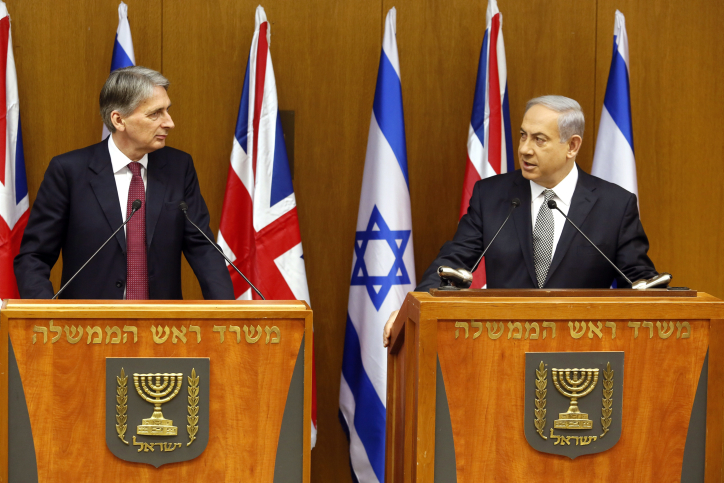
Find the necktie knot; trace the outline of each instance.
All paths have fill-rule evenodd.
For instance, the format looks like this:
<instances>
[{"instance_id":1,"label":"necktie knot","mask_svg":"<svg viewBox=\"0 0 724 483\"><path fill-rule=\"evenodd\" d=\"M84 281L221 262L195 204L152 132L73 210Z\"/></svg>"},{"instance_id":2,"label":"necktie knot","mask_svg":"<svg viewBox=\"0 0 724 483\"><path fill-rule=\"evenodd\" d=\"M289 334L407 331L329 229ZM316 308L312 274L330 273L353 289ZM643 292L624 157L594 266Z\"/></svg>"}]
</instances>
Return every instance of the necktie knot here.
<instances>
[{"instance_id":1,"label":"necktie knot","mask_svg":"<svg viewBox=\"0 0 724 483\"><path fill-rule=\"evenodd\" d=\"M132 162L127 165L127 166L134 176L140 176L141 170L141 164L138 162Z\"/></svg>"},{"instance_id":2,"label":"necktie knot","mask_svg":"<svg viewBox=\"0 0 724 483\"><path fill-rule=\"evenodd\" d=\"M553 190L547 189L543 192L545 200L546 203L555 197L555 193Z\"/></svg>"}]
</instances>

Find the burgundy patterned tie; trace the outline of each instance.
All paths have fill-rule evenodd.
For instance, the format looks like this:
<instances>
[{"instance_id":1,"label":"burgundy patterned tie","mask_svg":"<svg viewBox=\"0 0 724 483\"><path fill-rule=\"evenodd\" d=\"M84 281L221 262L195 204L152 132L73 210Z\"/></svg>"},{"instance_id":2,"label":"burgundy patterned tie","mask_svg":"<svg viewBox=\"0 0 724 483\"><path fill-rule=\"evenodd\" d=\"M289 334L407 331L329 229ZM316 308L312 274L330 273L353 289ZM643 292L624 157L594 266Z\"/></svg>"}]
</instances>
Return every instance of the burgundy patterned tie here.
<instances>
[{"instance_id":1,"label":"burgundy patterned tie","mask_svg":"<svg viewBox=\"0 0 724 483\"><path fill-rule=\"evenodd\" d=\"M148 300L148 279L146 249L145 211L145 192L144 185L141 175L141 164L137 162L132 162L127 165L133 175L130 184L126 216L131 215L133 202L137 199L143 203L141 207L126 226L127 246L127 277L126 300Z\"/></svg>"}]
</instances>

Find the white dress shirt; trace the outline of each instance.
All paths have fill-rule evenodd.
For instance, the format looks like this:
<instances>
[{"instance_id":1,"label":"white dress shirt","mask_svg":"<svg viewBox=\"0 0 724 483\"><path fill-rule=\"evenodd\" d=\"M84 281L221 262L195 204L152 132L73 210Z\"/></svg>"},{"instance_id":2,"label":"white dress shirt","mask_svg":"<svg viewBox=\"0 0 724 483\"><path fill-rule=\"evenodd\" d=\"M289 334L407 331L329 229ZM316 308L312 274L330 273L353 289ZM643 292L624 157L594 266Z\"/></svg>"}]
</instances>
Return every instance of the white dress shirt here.
<instances>
[{"instance_id":1,"label":"white dress shirt","mask_svg":"<svg viewBox=\"0 0 724 483\"><path fill-rule=\"evenodd\" d=\"M567 215L571 204L572 198L578 179L578 169L575 163L573 168L567 176L557 185L552 189L556 195L552 199L556 201L558 207ZM548 189L530 180L531 194L531 215L533 232L535 229L535 225L538 213L545 199L543 192ZM557 210L553 210L554 232L553 249L551 255L551 260L555 254L556 248L565 224L566 220Z\"/></svg>"},{"instance_id":2,"label":"white dress shirt","mask_svg":"<svg viewBox=\"0 0 724 483\"><path fill-rule=\"evenodd\" d=\"M115 144L112 135L108 137L108 145L120 206L123 221L126 221L128 196L132 177L132 172L127 166L132 161L124 154L120 150ZM144 185L144 189L147 189L147 175L148 155L146 154L138 161L142 166L141 175Z\"/></svg>"}]
</instances>

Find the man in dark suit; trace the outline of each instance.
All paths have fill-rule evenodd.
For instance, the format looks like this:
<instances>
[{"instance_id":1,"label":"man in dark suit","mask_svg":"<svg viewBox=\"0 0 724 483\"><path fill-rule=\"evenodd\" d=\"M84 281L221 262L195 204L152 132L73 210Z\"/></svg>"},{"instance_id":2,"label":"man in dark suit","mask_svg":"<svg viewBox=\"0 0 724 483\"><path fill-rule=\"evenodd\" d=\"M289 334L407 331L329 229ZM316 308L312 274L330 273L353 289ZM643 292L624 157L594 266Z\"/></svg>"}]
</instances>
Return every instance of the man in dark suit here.
<instances>
[{"instance_id":1,"label":"man in dark suit","mask_svg":"<svg viewBox=\"0 0 724 483\"><path fill-rule=\"evenodd\" d=\"M475 185L467 213L461 219L453 239L443 245L436 259L426 271L415 291L426 291L441 284L437 271L440 264L456 268L471 269L506 217L514 198L521 202L484 257L488 288L609 288L615 278L619 287L630 286L557 210L548 209L547 201L551 199L616 265L632 281L657 275L653 264L647 254L649 243L640 221L636 196L620 187L585 173L574 163L582 142L584 118L579 104L574 100L559 96L545 96L529 101L520 131L519 156L521 170L481 180ZM395 311L385 327L383 342L387 345Z\"/></svg>"},{"instance_id":2,"label":"man in dark suit","mask_svg":"<svg viewBox=\"0 0 724 483\"><path fill-rule=\"evenodd\" d=\"M69 285L62 294L62 298L105 299L181 299L181 253L185 255L196 275L205 299L234 299L233 286L223 258L185 218L178 205L182 201L187 202L189 217L211 237L208 211L200 191L191 155L165 146L166 137L174 125L168 110L171 104L167 94L168 81L160 73L141 67L130 67L112 72L101 91L100 108L103 121L112 134L101 143L55 157L50 163L37 195L14 267L21 298L52 298L54 291L49 279L50 271L62 250L63 261L62 284L66 283L132 212L133 202L139 199L142 203L129 222Z\"/></svg>"}]
</instances>

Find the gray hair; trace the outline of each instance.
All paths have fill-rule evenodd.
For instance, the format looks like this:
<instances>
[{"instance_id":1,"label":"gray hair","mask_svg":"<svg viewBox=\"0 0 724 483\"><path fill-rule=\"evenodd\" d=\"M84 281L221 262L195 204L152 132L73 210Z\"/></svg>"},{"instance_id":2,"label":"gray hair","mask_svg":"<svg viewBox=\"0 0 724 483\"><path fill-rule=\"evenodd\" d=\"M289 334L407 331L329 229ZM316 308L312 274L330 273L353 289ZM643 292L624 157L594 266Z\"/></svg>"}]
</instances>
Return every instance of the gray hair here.
<instances>
[{"instance_id":1,"label":"gray hair","mask_svg":"<svg viewBox=\"0 0 724 483\"><path fill-rule=\"evenodd\" d=\"M170 83L163 75L154 70L140 66L133 66L114 70L108 77L101 91L99 102L102 121L112 134L116 131L111 120L111 113L117 110L123 117L128 116L144 101L153 95L153 89L157 86L167 89Z\"/></svg>"},{"instance_id":2,"label":"gray hair","mask_svg":"<svg viewBox=\"0 0 724 483\"><path fill-rule=\"evenodd\" d=\"M542 105L558 113L559 113L558 122L559 135L561 143L568 142L572 136L577 135L583 138L585 126L585 119L580 105L577 101L563 96L553 95L546 95L529 100L526 105L526 112L532 107L536 105Z\"/></svg>"}]
</instances>

